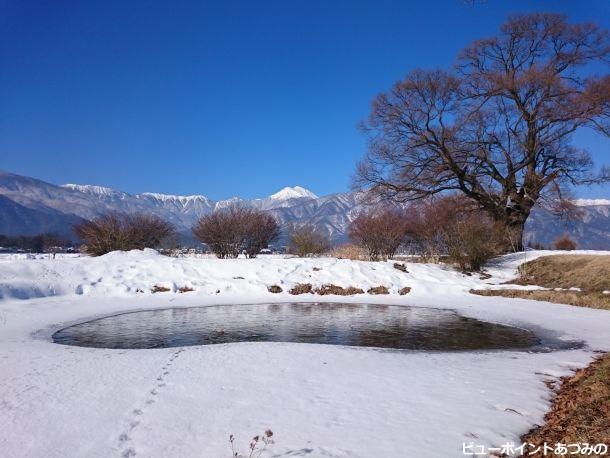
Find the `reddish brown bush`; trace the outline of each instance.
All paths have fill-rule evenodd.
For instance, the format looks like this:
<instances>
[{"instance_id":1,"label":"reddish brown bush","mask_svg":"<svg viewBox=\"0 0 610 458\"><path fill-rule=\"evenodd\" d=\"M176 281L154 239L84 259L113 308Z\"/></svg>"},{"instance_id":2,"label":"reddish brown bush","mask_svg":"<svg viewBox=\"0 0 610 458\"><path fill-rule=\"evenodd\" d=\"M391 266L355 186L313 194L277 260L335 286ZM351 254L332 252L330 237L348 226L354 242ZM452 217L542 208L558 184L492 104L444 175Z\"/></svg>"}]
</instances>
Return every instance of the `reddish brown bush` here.
<instances>
[{"instance_id":1,"label":"reddish brown bush","mask_svg":"<svg viewBox=\"0 0 610 458\"><path fill-rule=\"evenodd\" d=\"M559 238L554 241L554 249L559 250L564 250L571 251L576 249L576 243L566 234L563 235L563 236Z\"/></svg>"},{"instance_id":2,"label":"reddish brown bush","mask_svg":"<svg viewBox=\"0 0 610 458\"><path fill-rule=\"evenodd\" d=\"M135 249L154 248L160 247L162 243L175 235L175 229L171 224L154 215L141 214L129 215L113 212L75 226L74 230L78 238L84 242L84 250L91 255L98 256L113 251L119 250L123 251Z\"/></svg>"},{"instance_id":3,"label":"reddish brown bush","mask_svg":"<svg viewBox=\"0 0 610 458\"><path fill-rule=\"evenodd\" d=\"M208 245L211 251L220 258L236 258L242 251L249 257L253 258L264 248L277 239L279 235L279 227L275 219L267 213L253 209L238 207L231 207L201 217L193 228L193 233L197 239Z\"/></svg>"},{"instance_id":4,"label":"reddish brown bush","mask_svg":"<svg viewBox=\"0 0 610 458\"><path fill-rule=\"evenodd\" d=\"M437 261L442 257L446 257L449 261L458 265L461 270L479 270L485 262L495 255L505 251L510 244L509 235L503 232L500 225L496 224L486 213L480 210L474 202L461 196L445 196L440 198L423 202L413 206L407 211L407 239L413 249L429 261Z\"/></svg>"},{"instance_id":5,"label":"reddish brown bush","mask_svg":"<svg viewBox=\"0 0 610 458\"><path fill-rule=\"evenodd\" d=\"M407 223L403 212L395 209L384 209L375 211L362 212L351 222L348 231L349 238L355 244L363 248L367 251L369 259L374 261L380 258L391 258L404 240L407 228Z\"/></svg>"},{"instance_id":6,"label":"reddish brown bush","mask_svg":"<svg viewBox=\"0 0 610 458\"><path fill-rule=\"evenodd\" d=\"M293 229L290 234L289 252L301 256L320 255L330 250L331 244L329 238L321 232L317 230L311 225L300 226Z\"/></svg>"}]
</instances>

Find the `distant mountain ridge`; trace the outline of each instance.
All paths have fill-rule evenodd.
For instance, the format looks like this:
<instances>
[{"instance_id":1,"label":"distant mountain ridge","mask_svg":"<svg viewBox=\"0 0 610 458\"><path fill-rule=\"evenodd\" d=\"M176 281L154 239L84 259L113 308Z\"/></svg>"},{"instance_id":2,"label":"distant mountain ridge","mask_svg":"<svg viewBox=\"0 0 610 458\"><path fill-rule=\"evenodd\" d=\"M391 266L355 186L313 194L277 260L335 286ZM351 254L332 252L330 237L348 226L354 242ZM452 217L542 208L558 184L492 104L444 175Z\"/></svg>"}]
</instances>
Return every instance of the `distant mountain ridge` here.
<instances>
[{"instance_id":1,"label":"distant mountain ridge","mask_svg":"<svg viewBox=\"0 0 610 458\"><path fill-rule=\"evenodd\" d=\"M73 184L55 185L37 179L0 171L0 234L13 235L25 234L31 235L43 232L55 232L65 236L74 236L71 228L75 223L91 219L110 211L133 213L152 213L174 224L185 241L192 240L191 228L199 217L233 205L251 207L270 212L281 224L284 235L290 226L309 224L326 233L337 243L346 241L347 226L364 207L357 193L347 192L318 197L312 192L300 186L286 187L268 197L257 199L244 199L237 197L218 201L214 201L203 195L179 196L151 192L132 194L102 186ZM580 248L601 249L610 247L610 201L603 199L579 199L574 202L580 207L583 219L576 221L564 221L546 210L538 208L532 213L526 229L526 241L535 241L548 246L558 237L566 233L576 240Z\"/></svg>"}]
</instances>

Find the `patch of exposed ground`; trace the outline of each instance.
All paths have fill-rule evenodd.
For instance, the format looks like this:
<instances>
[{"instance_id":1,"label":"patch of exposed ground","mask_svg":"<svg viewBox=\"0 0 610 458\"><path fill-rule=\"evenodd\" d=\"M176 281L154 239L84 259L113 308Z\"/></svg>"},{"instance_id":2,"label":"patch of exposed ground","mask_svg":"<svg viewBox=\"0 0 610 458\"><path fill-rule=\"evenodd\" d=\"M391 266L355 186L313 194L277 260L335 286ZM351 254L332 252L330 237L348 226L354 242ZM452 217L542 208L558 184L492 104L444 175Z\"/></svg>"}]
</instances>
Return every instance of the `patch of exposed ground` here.
<instances>
[{"instance_id":1,"label":"patch of exposed ground","mask_svg":"<svg viewBox=\"0 0 610 458\"><path fill-rule=\"evenodd\" d=\"M520 285L534 285L551 289L545 290L494 289L470 290L471 293L484 296L497 296L528 299L599 309L610 310L610 255L556 255L542 257L520 265L518 269L519 277L508 283Z\"/></svg>"},{"instance_id":2,"label":"patch of exposed ground","mask_svg":"<svg viewBox=\"0 0 610 458\"><path fill-rule=\"evenodd\" d=\"M548 288L579 288L583 291L590 291L601 292L610 289L610 256L606 255L557 255L542 257L520 265L518 269L519 275L517 279L510 282L521 285L536 285Z\"/></svg>"},{"instance_id":3,"label":"patch of exposed ground","mask_svg":"<svg viewBox=\"0 0 610 458\"><path fill-rule=\"evenodd\" d=\"M606 443L610 449L610 354L605 354L587 367L579 370L573 376L563 377L561 385L553 402L551 409L545 416L545 424L533 429L521 438L523 443L532 444L536 447L543 447L546 441L546 445L583 443L594 444ZM567 456L551 453L543 454L541 448L541 452L530 456L546 456L550 457ZM596 454L587 454L586 456L603 456ZM528 448L530 452L536 448ZM580 454L570 456L585 456Z\"/></svg>"},{"instance_id":4,"label":"patch of exposed ground","mask_svg":"<svg viewBox=\"0 0 610 458\"><path fill-rule=\"evenodd\" d=\"M559 291L549 290L521 290L503 289L495 290L492 289L488 290L470 290L470 293L483 296L499 296L511 298L518 298L534 300L599 309L610 310L610 294L605 294L598 292Z\"/></svg>"}]
</instances>

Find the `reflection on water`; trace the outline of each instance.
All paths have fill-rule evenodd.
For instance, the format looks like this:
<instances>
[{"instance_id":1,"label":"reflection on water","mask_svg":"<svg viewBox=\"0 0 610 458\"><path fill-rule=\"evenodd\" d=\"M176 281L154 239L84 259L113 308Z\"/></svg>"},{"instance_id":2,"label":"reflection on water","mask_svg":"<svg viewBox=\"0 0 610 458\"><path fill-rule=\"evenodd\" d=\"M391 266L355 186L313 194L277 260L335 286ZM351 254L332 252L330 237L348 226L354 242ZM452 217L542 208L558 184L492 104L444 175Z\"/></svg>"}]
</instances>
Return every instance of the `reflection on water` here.
<instances>
[{"instance_id":1,"label":"reflection on water","mask_svg":"<svg viewBox=\"0 0 610 458\"><path fill-rule=\"evenodd\" d=\"M102 318L71 326L55 333L52 338L56 343L99 348L132 349L170 347L238 342L290 342L421 350L450 350L515 349L535 346L540 341L530 331L464 317L448 310L399 306L331 303L290 303L262 305L230 305L168 309L132 312Z\"/></svg>"}]
</instances>

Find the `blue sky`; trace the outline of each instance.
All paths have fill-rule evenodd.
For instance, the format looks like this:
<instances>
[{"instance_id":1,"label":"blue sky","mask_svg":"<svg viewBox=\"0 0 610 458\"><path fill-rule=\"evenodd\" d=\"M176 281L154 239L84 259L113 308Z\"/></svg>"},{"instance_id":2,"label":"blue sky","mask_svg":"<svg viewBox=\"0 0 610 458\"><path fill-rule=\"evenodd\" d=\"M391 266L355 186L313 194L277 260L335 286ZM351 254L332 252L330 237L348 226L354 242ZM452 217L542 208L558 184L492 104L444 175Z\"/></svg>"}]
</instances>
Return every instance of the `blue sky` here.
<instances>
[{"instance_id":1,"label":"blue sky","mask_svg":"<svg viewBox=\"0 0 610 458\"><path fill-rule=\"evenodd\" d=\"M286 185L303 185L320 195L348 190L355 163L365 151L365 141L356 124L367 116L371 99L415 67L450 66L459 50L473 40L494 34L507 15L514 12L551 11L567 13L572 21L592 21L610 29L610 1L553 0L523 1L486 0L473 6L458 0L418 1L217 1L140 2L136 1L28 1L0 0L0 168L57 183L73 182L104 185L130 192L152 191L177 194L201 193L215 199L237 195L250 198L267 195ZM591 134L579 135L576 143L591 150L598 162L610 163L610 141ZM610 197L610 186L579 189L581 197Z\"/></svg>"}]
</instances>

